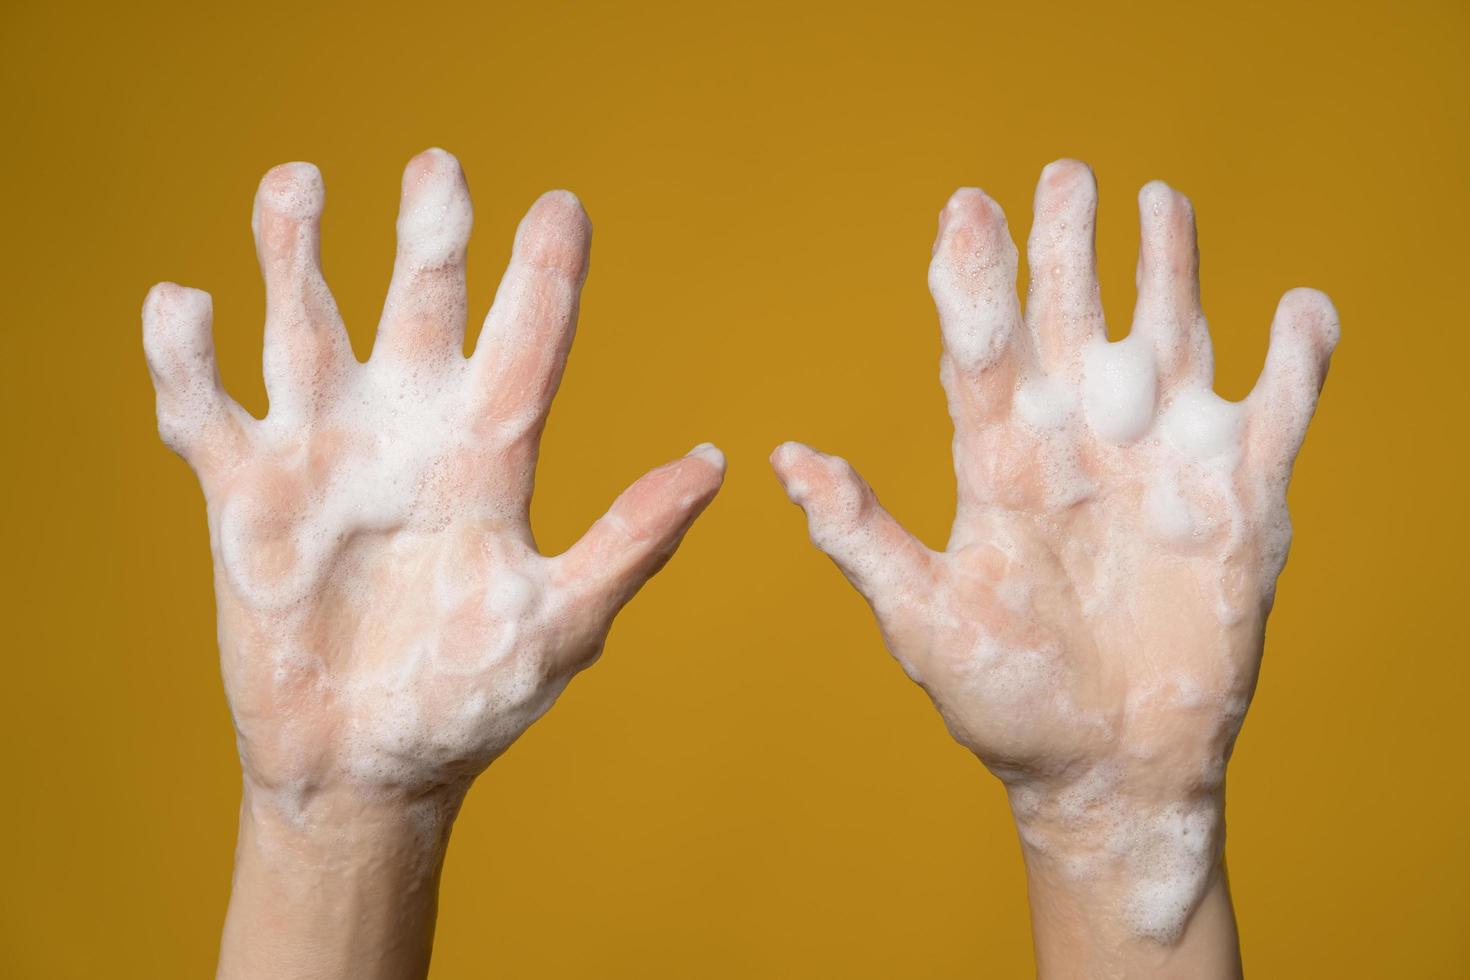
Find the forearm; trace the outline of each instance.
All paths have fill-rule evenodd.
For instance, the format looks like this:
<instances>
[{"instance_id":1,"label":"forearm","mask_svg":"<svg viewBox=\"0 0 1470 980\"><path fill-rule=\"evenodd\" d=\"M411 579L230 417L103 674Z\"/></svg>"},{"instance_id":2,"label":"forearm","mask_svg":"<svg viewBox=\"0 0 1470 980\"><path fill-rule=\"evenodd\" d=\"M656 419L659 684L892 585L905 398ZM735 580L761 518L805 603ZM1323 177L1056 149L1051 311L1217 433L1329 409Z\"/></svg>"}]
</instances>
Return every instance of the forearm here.
<instances>
[{"instance_id":1,"label":"forearm","mask_svg":"<svg viewBox=\"0 0 1470 980\"><path fill-rule=\"evenodd\" d=\"M1223 799L1213 797L1185 802L1089 801L1079 807L1076 799L1021 800L1011 793L1025 860L1038 974L1041 978L1173 977L1209 980L1241 977L1238 937L1223 859Z\"/></svg>"},{"instance_id":2,"label":"forearm","mask_svg":"<svg viewBox=\"0 0 1470 980\"><path fill-rule=\"evenodd\" d=\"M407 799L345 791L323 792L292 800L247 786L243 798L232 893L223 934L218 974L222 978L420 978L427 973L436 911L438 884L449 833L459 802L458 794Z\"/></svg>"}]
</instances>

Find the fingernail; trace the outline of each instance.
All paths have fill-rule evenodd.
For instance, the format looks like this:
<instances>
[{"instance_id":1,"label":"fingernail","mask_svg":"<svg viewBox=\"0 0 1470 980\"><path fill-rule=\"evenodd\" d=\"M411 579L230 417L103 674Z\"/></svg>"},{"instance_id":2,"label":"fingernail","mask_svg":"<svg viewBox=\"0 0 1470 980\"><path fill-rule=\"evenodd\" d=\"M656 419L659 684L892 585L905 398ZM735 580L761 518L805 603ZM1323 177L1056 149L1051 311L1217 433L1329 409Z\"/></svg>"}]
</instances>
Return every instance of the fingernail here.
<instances>
[{"instance_id":1,"label":"fingernail","mask_svg":"<svg viewBox=\"0 0 1470 980\"><path fill-rule=\"evenodd\" d=\"M694 446L685 456L698 456L722 469L725 467L725 456L713 443L705 442Z\"/></svg>"}]
</instances>

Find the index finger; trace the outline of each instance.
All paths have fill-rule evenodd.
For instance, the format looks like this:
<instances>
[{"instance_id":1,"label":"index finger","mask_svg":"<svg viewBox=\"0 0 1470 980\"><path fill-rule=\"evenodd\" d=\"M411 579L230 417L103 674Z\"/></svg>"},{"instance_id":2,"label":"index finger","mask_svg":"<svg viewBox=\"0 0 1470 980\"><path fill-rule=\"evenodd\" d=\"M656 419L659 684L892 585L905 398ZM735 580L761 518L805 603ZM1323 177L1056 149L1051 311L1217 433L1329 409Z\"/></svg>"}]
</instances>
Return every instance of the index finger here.
<instances>
[{"instance_id":1,"label":"index finger","mask_svg":"<svg viewBox=\"0 0 1470 980\"><path fill-rule=\"evenodd\" d=\"M472 378L477 391L480 424L510 429L513 438L539 430L559 383L575 330L581 289L588 267L591 226L578 198L568 191L551 191L538 198L519 225L510 261L472 357Z\"/></svg>"}]
</instances>

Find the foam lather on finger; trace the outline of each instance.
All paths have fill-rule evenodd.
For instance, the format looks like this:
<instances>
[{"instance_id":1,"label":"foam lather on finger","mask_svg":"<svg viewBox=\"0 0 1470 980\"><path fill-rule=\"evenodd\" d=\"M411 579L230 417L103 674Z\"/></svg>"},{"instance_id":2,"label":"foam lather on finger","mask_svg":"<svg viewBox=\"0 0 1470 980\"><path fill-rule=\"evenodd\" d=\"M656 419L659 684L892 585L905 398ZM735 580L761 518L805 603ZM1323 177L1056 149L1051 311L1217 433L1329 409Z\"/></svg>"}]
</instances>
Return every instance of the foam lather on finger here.
<instances>
[{"instance_id":1,"label":"foam lather on finger","mask_svg":"<svg viewBox=\"0 0 1470 980\"><path fill-rule=\"evenodd\" d=\"M482 394L481 414L487 424L518 432L535 432L544 419L559 384L577 324L581 289L588 270L592 225L578 198L568 190L543 193L527 212L517 229L512 255L483 326L472 360L476 386Z\"/></svg>"},{"instance_id":2,"label":"foam lather on finger","mask_svg":"<svg viewBox=\"0 0 1470 980\"><path fill-rule=\"evenodd\" d=\"M266 317L263 367L270 408L269 425L293 428L312 416L339 388L353 358L335 301L322 275L320 264L320 223L325 197L322 175L313 164L297 162L275 166L262 178L255 199L252 223L260 266L266 289Z\"/></svg>"},{"instance_id":3,"label":"foam lather on finger","mask_svg":"<svg viewBox=\"0 0 1470 980\"><path fill-rule=\"evenodd\" d=\"M1266 364L1247 401L1252 454L1263 477L1276 482L1282 490L1315 410L1331 359L1340 338L1339 316L1329 297L1317 290L1297 287L1282 296L1272 323Z\"/></svg>"},{"instance_id":4,"label":"foam lather on finger","mask_svg":"<svg viewBox=\"0 0 1470 980\"><path fill-rule=\"evenodd\" d=\"M256 201L257 207L256 213L272 212L297 219L308 219L321 213L324 205L324 184L319 168L309 162L295 161L278 165L267 172L260 185Z\"/></svg>"},{"instance_id":5,"label":"foam lather on finger","mask_svg":"<svg viewBox=\"0 0 1470 980\"><path fill-rule=\"evenodd\" d=\"M374 345L373 361L393 363L428 373L450 371L461 359L468 305L465 269L467 246L474 218L468 187L456 157L435 147L415 156L404 169L397 227L397 246L392 277Z\"/></svg>"},{"instance_id":6,"label":"foam lather on finger","mask_svg":"<svg viewBox=\"0 0 1470 980\"><path fill-rule=\"evenodd\" d=\"M213 381L215 368L212 335L212 298L207 292L164 281L152 287L145 298L142 311L144 349L149 367L157 383L171 391L193 388L199 380ZM205 394L196 390L192 393L195 403Z\"/></svg>"},{"instance_id":7,"label":"foam lather on finger","mask_svg":"<svg viewBox=\"0 0 1470 980\"><path fill-rule=\"evenodd\" d=\"M888 514L867 484L844 459L820 453L800 443L789 442L775 448L770 461L789 498L805 511L813 544L832 558L847 577L876 607L897 598L896 590L920 585L927 576L931 553Z\"/></svg>"},{"instance_id":8,"label":"foam lather on finger","mask_svg":"<svg viewBox=\"0 0 1470 980\"><path fill-rule=\"evenodd\" d=\"M1028 241L1028 262L1032 278L1026 308L1026 321L1033 333L1042 364L1051 373L1075 377L1077 358L1086 342L1106 336L1096 270L1095 233L1097 198L1096 182L1089 167L1078 160L1061 159L1044 168L1035 194L1033 226Z\"/></svg>"},{"instance_id":9,"label":"foam lather on finger","mask_svg":"<svg viewBox=\"0 0 1470 980\"><path fill-rule=\"evenodd\" d=\"M304 280L319 275L319 222L325 205L325 186L319 169L309 162L293 162L275 166L265 174L258 187L252 214L252 228L268 292L299 289Z\"/></svg>"},{"instance_id":10,"label":"foam lather on finger","mask_svg":"<svg viewBox=\"0 0 1470 980\"><path fill-rule=\"evenodd\" d=\"M400 260L413 267L434 267L463 260L473 223L473 208L462 169L456 157L435 146L416 156L405 169L402 186L402 200L397 225Z\"/></svg>"},{"instance_id":11,"label":"foam lather on finger","mask_svg":"<svg viewBox=\"0 0 1470 980\"><path fill-rule=\"evenodd\" d=\"M962 188L954 193L942 211L928 275L930 289L939 313L946 351L962 373L981 371L995 363L1009 343L1020 318L1016 293L1017 251L1008 230L1003 211L982 191L975 188Z\"/></svg>"},{"instance_id":12,"label":"foam lather on finger","mask_svg":"<svg viewBox=\"0 0 1470 980\"><path fill-rule=\"evenodd\" d=\"M1188 197L1157 179L1146 184L1139 192L1140 245L1137 275L1138 293L1132 332L1147 338L1153 347L1161 381L1167 387L1176 383L1209 385L1213 378L1213 357L1207 325L1200 306L1199 261L1194 212Z\"/></svg>"},{"instance_id":13,"label":"foam lather on finger","mask_svg":"<svg viewBox=\"0 0 1470 980\"><path fill-rule=\"evenodd\" d=\"M160 434L166 444L191 462L203 462L206 456L231 449L221 428L228 422L229 401L219 385L212 335L212 299L207 292L166 282L150 288L142 309L144 351L157 396L157 415Z\"/></svg>"}]
</instances>

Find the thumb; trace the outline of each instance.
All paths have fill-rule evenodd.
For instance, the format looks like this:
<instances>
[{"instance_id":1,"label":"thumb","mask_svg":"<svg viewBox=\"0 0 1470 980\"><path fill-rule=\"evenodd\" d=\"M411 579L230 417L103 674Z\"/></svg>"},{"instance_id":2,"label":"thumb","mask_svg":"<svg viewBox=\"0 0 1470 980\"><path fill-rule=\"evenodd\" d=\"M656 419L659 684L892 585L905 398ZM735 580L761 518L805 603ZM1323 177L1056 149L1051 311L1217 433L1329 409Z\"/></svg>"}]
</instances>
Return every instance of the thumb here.
<instances>
[{"instance_id":1,"label":"thumb","mask_svg":"<svg viewBox=\"0 0 1470 980\"><path fill-rule=\"evenodd\" d=\"M1288 291L1281 299L1271 327L1271 338L1264 368L1246 402L1247 452L1256 471L1284 491L1294 460L1301 447L1326 377L1330 360L1340 336L1338 315L1328 296L1314 289L1299 288Z\"/></svg>"},{"instance_id":2,"label":"thumb","mask_svg":"<svg viewBox=\"0 0 1470 980\"><path fill-rule=\"evenodd\" d=\"M725 457L713 444L701 444L681 458L648 472L622 493L607 512L573 546L556 559L558 577L573 590L593 602L605 605L608 615L616 612L671 558L690 526L719 491L725 472Z\"/></svg>"},{"instance_id":3,"label":"thumb","mask_svg":"<svg viewBox=\"0 0 1470 980\"><path fill-rule=\"evenodd\" d=\"M212 299L208 293L166 282L155 285L148 293L142 310L143 340L147 365L155 386L158 426L163 442L189 462L201 476L234 464L248 449L250 416L221 389L212 336Z\"/></svg>"},{"instance_id":4,"label":"thumb","mask_svg":"<svg viewBox=\"0 0 1470 980\"><path fill-rule=\"evenodd\" d=\"M771 455L771 464L791 500L803 509L808 519L810 535L815 545L829 556L858 591L879 611L904 585L925 581L932 576L935 553L910 534L881 506L871 488L844 459L820 453L800 443L788 442L778 447Z\"/></svg>"}]
</instances>

